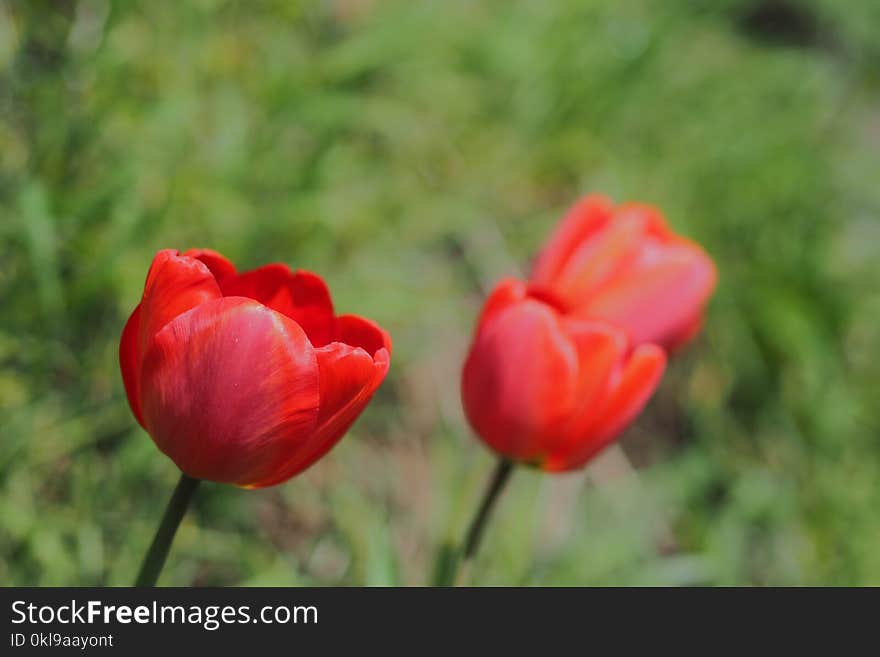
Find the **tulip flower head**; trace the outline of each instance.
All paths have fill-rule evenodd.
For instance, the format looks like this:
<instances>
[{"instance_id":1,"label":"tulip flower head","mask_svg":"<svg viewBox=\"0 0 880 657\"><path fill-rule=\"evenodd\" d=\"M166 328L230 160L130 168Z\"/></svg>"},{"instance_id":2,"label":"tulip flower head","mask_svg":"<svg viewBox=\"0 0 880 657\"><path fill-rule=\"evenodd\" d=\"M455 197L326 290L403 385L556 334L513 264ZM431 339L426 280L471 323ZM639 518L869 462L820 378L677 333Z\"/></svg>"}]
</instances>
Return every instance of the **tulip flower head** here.
<instances>
[{"instance_id":1,"label":"tulip flower head","mask_svg":"<svg viewBox=\"0 0 880 657\"><path fill-rule=\"evenodd\" d=\"M250 487L262 487L280 483L310 466L340 440L384 379L390 363L391 342L388 334L373 322L354 315L335 316L328 288L319 276L274 263L239 275L232 263L216 252L205 250L178 251L166 250L157 253L147 276L143 297L122 331L119 365L133 414L162 451L188 476Z\"/></svg>"},{"instance_id":2,"label":"tulip flower head","mask_svg":"<svg viewBox=\"0 0 880 657\"><path fill-rule=\"evenodd\" d=\"M462 375L462 400L467 418L481 439L502 456L515 461L532 464L549 471L563 471L581 467L622 432L648 402L662 375L666 360L663 349L650 343L632 347L625 331L604 321L565 315L555 303L515 279L504 279L486 300Z\"/></svg>"},{"instance_id":3,"label":"tulip flower head","mask_svg":"<svg viewBox=\"0 0 880 657\"><path fill-rule=\"evenodd\" d=\"M634 344L654 343L673 351L698 333L702 323L703 308L715 287L717 275L714 263L699 245L672 232L659 211L647 205L628 203L615 207L608 198L590 194L571 208L536 260L530 280L533 287L554 298L565 312L573 315L608 321L625 329Z\"/></svg>"}]
</instances>

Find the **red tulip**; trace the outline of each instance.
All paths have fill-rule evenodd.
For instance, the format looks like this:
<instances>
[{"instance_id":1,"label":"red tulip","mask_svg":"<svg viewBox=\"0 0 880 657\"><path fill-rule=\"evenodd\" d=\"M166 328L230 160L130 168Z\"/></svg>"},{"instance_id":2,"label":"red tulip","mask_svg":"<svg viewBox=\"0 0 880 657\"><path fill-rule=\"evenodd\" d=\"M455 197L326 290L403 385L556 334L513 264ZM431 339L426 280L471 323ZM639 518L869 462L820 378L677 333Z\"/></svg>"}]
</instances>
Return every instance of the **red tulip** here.
<instances>
[{"instance_id":1,"label":"red tulip","mask_svg":"<svg viewBox=\"0 0 880 657\"><path fill-rule=\"evenodd\" d=\"M649 343L631 349L625 332L605 322L563 315L552 303L530 292L523 283L509 278L498 285L485 304L463 373L462 396L465 412L473 428L490 447L511 460L534 464L550 472L579 468L604 447L613 441L640 412L659 382L667 360L662 349Z\"/></svg>"},{"instance_id":2,"label":"red tulip","mask_svg":"<svg viewBox=\"0 0 880 657\"><path fill-rule=\"evenodd\" d=\"M584 198L572 207L537 258L530 283L545 294L553 296L565 311L580 316L606 320L625 329L634 344L655 343L672 350L692 338L701 328L703 308L714 288L717 276L714 263L699 245L675 234L667 226L661 213L651 206L629 203L614 207L609 199L595 194Z\"/></svg>"},{"instance_id":3,"label":"red tulip","mask_svg":"<svg viewBox=\"0 0 880 657\"><path fill-rule=\"evenodd\" d=\"M362 411L387 373L392 348L388 334L371 321L352 315L335 316L327 285L317 275L275 263L241 274L223 256L208 250L164 251L157 253L148 274L142 299L123 330L119 363L132 412L160 449L189 476L257 488L277 484L302 471L331 449Z\"/></svg>"}]
</instances>

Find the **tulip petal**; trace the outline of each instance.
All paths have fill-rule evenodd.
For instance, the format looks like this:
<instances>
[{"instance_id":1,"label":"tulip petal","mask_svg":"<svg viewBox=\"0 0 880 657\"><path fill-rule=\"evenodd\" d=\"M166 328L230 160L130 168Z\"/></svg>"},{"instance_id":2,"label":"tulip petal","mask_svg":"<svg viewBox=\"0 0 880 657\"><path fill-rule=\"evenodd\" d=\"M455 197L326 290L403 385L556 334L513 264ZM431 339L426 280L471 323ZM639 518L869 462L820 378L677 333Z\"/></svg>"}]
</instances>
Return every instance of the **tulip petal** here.
<instances>
[{"instance_id":1,"label":"tulip petal","mask_svg":"<svg viewBox=\"0 0 880 657\"><path fill-rule=\"evenodd\" d=\"M572 416L567 429L560 437L560 450L567 451L571 446L572 440L581 437L601 410L610 388L612 375L626 354L629 344L625 333L620 329L604 322L578 320L573 318L565 318L564 324L577 351L579 367L577 395L577 409Z\"/></svg>"},{"instance_id":2,"label":"tulip petal","mask_svg":"<svg viewBox=\"0 0 880 657\"><path fill-rule=\"evenodd\" d=\"M156 254L148 274L141 303L139 339L139 347L141 356L146 353L148 343L156 333L176 317L196 306L222 296L220 289L207 266L197 259L181 256L175 250L163 250Z\"/></svg>"},{"instance_id":3,"label":"tulip petal","mask_svg":"<svg viewBox=\"0 0 880 657\"><path fill-rule=\"evenodd\" d=\"M190 476L247 486L269 478L294 453L305 448L315 426L319 410L319 380L317 358L305 332L295 321L249 298L227 297L205 303L173 320L154 336L144 359L141 375L141 401L146 427L160 449Z\"/></svg>"},{"instance_id":4,"label":"tulip petal","mask_svg":"<svg viewBox=\"0 0 880 657\"><path fill-rule=\"evenodd\" d=\"M529 299L496 314L478 334L464 367L462 382L462 399L466 415L478 434L491 446L501 453L518 460L533 461L544 457L544 446L561 434L577 402L579 369L575 347L560 324L557 313L548 305Z\"/></svg>"},{"instance_id":5,"label":"tulip petal","mask_svg":"<svg viewBox=\"0 0 880 657\"><path fill-rule=\"evenodd\" d=\"M698 244L674 234L657 208L639 203L625 203L615 208L604 198L594 204L589 197L573 207L538 258L530 287L557 301L563 311L586 317L599 318L623 326L635 344L654 343L669 349L682 344L697 333L703 307L714 289L716 278L715 265Z\"/></svg>"},{"instance_id":6,"label":"tulip petal","mask_svg":"<svg viewBox=\"0 0 880 657\"><path fill-rule=\"evenodd\" d=\"M335 342L315 350L318 363L321 401L317 426L307 446L295 453L270 478L257 483L256 487L270 486L292 477L320 458L336 445L359 416L383 380L389 368L388 351L381 346L374 359L362 348Z\"/></svg>"},{"instance_id":7,"label":"tulip petal","mask_svg":"<svg viewBox=\"0 0 880 657\"><path fill-rule=\"evenodd\" d=\"M392 345L390 335L375 323L357 315L343 315L336 318L335 340L353 347L360 347L372 358L384 347L390 356Z\"/></svg>"},{"instance_id":8,"label":"tulip petal","mask_svg":"<svg viewBox=\"0 0 880 657\"><path fill-rule=\"evenodd\" d=\"M666 345L681 341L678 335L693 327L695 309L701 309L713 291L717 275L713 262L699 247L685 242L665 244L652 241L643 245L639 257L577 308L577 314L602 318L625 327L634 343L653 342Z\"/></svg>"},{"instance_id":9,"label":"tulip petal","mask_svg":"<svg viewBox=\"0 0 880 657\"><path fill-rule=\"evenodd\" d=\"M144 423L141 408L139 387L140 382L141 359L138 338L140 326L141 305L138 305L130 316L123 330L120 342L119 356L121 373L129 404L139 424L143 427Z\"/></svg>"},{"instance_id":10,"label":"tulip petal","mask_svg":"<svg viewBox=\"0 0 880 657\"><path fill-rule=\"evenodd\" d=\"M630 423L643 408L654 392L665 370L666 360L665 352L655 345L647 344L636 348L625 368L615 389L607 400L601 419L594 429L600 441L606 441L614 438L624 427Z\"/></svg>"},{"instance_id":11,"label":"tulip petal","mask_svg":"<svg viewBox=\"0 0 880 657\"><path fill-rule=\"evenodd\" d=\"M655 207L644 203L630 201L622 203L617 206L615 213L619 216L639 216L645 223L646 233L664 243L667 243L686 239L677 235L670 229L666 220L662 212Z\"/></svg>"},{"instance_id":12,"label":"tulip petal","mask_svg":"<svg viewBox=\"0 0 880 657\"><path fill-rule=\"evenodd\" d=\"M704 317L701 311L695 316L682 322L681 325L675 332L663 345L669 356L676 353L690 342L701 332L704 322Z\"/></svg>"},{"instance_id":13,"label":"tulip petal","mask_svg":"<svg viewBox=\"0 0 880 657\"><path fill-rule=\"evenodd\" d=\"M569 454L554 464L559 470L579 468L609 444L628 426L643 409L659 383L665 368L666 358L664 351L655 345L647 344L636 348L620 375L618 380L608 395L589 426L582 428L582 443L575 446Z\"/></svg>"},{"instance_id":14,"label":"tulip petal","mask_svg":"<svg viewBox=\"0 0 880 657\"><path fill-rule=\"evenodd\" d=\"M584 197L571 207L550 240L542 250L535 262L530 280L535 286L550 287L573 254L584 241L589 239L598 231L607 224L613 215L614 207L611 200L601 195L593 194Z\"/></svg>"},{"instance_id":15,"label":"tulip petal","mask_svg":"<svg viewBox=\"0 0 880 657\"><path fill-rule=\"evenodd\" d=\"M637 257L647 229L647 220L640 215L632 214L625 216L617 216L607 224L606 228L578 246L558 273L553 283L553 291L560 297L567 308L577 308L607 282L627 270L633 260Z\"/></svg>"},{"instance_id":16,"label":"tulip petal","mask_svg":"<svg viewBox=\"0 0 880 657\"><path fill-rule=\"evenodd\" d=\"M320 395L321 401L318 420L318 427L324 424L342 408L356 397L374 379L375 367L373 358L364 349L336 342L316 350L316 354L319 370Z\"/></svg>"},{"instance_id":17,"label":"tulip petal","mask_svg":"<svg viewBox=\"0 0 880 657\"><path fill-rule=\"evenodd\" d=\"M527 289L525 284L519 280L511 277L506 277L500 281L489 295L484 304L476 327L476 333L492 318L500 312L525 298L527 294Z\"/></svg>"},{"instance_id":18,"label":"tulip petal","mask_svg":"<svg viewBox=\"0 0 880 657\"><path fill-rule=\"evenodd\" d=\"M208 249L191 249L181 254L185 257L191 257L199 260L207 266L218 282L222 280L236 275L236 269L233 263L216 251Z\"/></svg>"},{"instance_id":19,"label":"tulip petal","mask_svg":"<svg viewBox=\"0 0 880 657\"><path fill-rule=\"evenodd\" d=\"M300 324L315 347L323 346L332 341L335 327L334 311L330 294L325 282L316 274L302 270L293 272L284 264L271 264L241 274L234 278L224 280L221 286L225 296L241 296L254 299L274 310L283 314Z\"/></svg>"}]
</instances>

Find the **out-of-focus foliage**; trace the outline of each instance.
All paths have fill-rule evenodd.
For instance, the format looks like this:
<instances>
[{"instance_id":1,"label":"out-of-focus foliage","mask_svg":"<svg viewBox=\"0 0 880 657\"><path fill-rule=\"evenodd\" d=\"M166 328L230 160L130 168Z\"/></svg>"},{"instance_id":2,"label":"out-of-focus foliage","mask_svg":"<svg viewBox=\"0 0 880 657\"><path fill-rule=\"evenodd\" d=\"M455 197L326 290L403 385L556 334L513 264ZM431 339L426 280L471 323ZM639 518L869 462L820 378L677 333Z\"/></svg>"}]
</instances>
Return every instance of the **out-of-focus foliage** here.
<instances>
[{"instance_id":1,"label":"out-of-focus foliage","mask_svg":"<svg viewBox=\"0 0 880 657\"><path fill-rule=\"evenodd\" d=\"M517 471L475 567L475 582L498 584L880 584L880 248L880 5L873 0L622 0L378 2L369 0L136 2L8 0L0 3L0 578L2 584L129 584L178 474L129 414L115 359L119 332L139 296L152 253L161 248L214 247L246 268L277 260L326 275L340 310L374 317L392 332L396 347L389 379L347 439L304 476L274 489L252 492L205 484L182 527L162 581L171 584L420 584L429 582L443 548L459 538L493 461L467 431L458 402L458 373L482 292L498 276L523 268L566 205L587 190L658 204L676 229L703 243L719 264L720 284L702 337L676 360L648 411L621 442L636 472L613 450L582 475L552 477Z\"/></svg>"}]
</instances>

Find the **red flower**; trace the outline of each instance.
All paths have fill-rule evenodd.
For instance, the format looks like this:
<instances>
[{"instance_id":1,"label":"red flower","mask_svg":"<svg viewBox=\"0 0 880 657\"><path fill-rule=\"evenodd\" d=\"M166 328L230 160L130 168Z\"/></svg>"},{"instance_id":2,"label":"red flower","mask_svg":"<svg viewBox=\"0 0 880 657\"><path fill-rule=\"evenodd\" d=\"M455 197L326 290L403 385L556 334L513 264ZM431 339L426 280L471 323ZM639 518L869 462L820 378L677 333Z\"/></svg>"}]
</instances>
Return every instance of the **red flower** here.
<instances>
[{"instance_id":1,"label":"red flower","mask_svg":"<svg viewBox=\"0 0 880 657\"><path fill-rule=\"evenodd\" d=\"M553 304L529 292L523 283L507 278L496 287L484 307L463 373L462 396L465 412L473 428L488 445L505 457L555 471L578 468L617 437L643 408L660 380L666 359L662 348L646 343L631 350L625 332L608 323L563 315Z\"/></svg>"},{"instance_id":2,"label":"red flower","mask_svg":"<svg viewBox=\"0 0 880 657\"><path fill-rule=\"evenodd\" d=\"M625 329L634 344L655 343L670 349L683 344L700 330L703 307L713 291L717 277L714 263L699 245L675 234L667 226L660 212L649 206L630 203L614 207L609 199L595 194L584 198L571 208L536 260L531 279L532 286L554 297L565 311L580 316L606 320Z\"/></svg>"},{"instance_id":3,"label":"red flower","mask_svg":"<svg viewBox=\"0 0 880 657\"><path fill-rule=\"evenodd\" d=\"M160 449L189 476L258 488L280 483L308 467L333 447L356 419L383 380L389 367L391 344L388 334L371 321L352 315L335 316L328 289L320 276L304 271L291 272L285 265L272 264L241 274L220 254L206 250L177 251L167 249L157 254L148 273L143 296L123 330L119 351L122 375L132 412Z\"/></svg>"}]
</instances>

